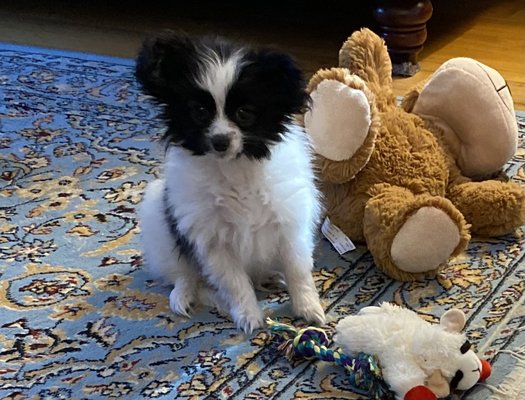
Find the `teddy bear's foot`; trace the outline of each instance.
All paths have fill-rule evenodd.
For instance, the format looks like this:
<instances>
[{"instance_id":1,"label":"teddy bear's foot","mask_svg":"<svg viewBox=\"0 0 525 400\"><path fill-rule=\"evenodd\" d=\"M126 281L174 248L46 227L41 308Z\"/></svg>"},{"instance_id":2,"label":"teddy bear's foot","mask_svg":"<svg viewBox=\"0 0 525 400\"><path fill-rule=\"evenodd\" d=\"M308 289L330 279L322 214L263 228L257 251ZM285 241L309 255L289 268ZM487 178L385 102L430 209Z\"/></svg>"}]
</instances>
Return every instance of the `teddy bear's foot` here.
<instances>
[{"instance_id":1,"label":"teddy bear's foot","mask_svg":"<svg viewBox=\"0 0 525 400\"><path fill-rule=\"evenodd\" d=\"M457 225L445 212L438 208L434 207L424 207L419 209L416 213L409 217L395 236L391 248L391 256L393 261L398 268L409 273L422 273L434 270L447 261L460 242L460 232Z\"/></svg>"},{"instance_id":2,"label":"teddy bear's foot","mask_svg":"<svg viewBox=\"0 0 525 400\"><path fill-rule=\"evenodd\" d=\"M364 233L368 247L373 255L377 266L392 278L407 281L413 280L435 275L440 267L447 262L450 257L458 254L465 249L470 238L465 220L461 214L448 199L442 197L423 194L415 195L408 189L387 184L381 184L371 188L370 193L373 197L368 200L365 210L364 221Z\"/></svg>"},{"instance_id":3,"label":"teddy bear's foot","mask_svg":"<svg viewBox=\"0 0 525 400\"><path fill-rule=\"evenodd\" d=\"M455 222L443 211L438 208L432 207L422 207L415 214L408 218L404 225L400 229L392 242L390 253L395 264L398 268L406 272L417 273L425 272L434 270L447 261L456 247L458 246L460 238L460 232Z\"/></svg>"},{"instance_id":4,"label":"teddy bear's foot","mask_svg":"<svg viewBox=\"0 0 525 400\"><path fill-rule=\"evenodd\" d=\"M478 178L489 176L501 169L517 150L518 131L511 93L505 80L499 72L473 59L460 57L448 60L430 77L421 90L417 98L413 92L409 95L412 100L405 109L409 109L433 125L431 130L440 134L447 144L460 169L465 176Z\"/></svg>"}]
</instances>

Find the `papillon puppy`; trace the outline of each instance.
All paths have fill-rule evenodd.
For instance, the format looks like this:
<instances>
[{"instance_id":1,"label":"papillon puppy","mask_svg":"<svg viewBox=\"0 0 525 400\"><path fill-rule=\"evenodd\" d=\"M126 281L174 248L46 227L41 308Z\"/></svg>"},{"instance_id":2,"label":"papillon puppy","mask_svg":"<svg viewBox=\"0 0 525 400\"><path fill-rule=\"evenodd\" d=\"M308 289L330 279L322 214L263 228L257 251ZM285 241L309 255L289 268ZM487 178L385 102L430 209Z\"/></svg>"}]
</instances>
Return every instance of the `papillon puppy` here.
<instances>
[{"instance_id":1,"label":"papillon puppy","mask_svg":"<svg viewBox=\"0 0 525 400\"><path fill-rule=\"evenodd\" d=\"M258 305L255 289L275 276L282 276L289 292L294 312L311 323L324 324L325 317L312 275L314 244L321 210L319 193L315 183L310 144L302 128L294 123L293 115L304 111L308 99L302 74L290 56L276 51L246 47L221 38L190 37L184 34L169 32L144 42L137 59L136 76L145 93L151 95L162 107L167 129L164 136L166 151L162 177L148 184L139 212L141 236L146 264L155 275L174 287L169 297L171 310L186 316L199 301L199 291L203 288L213 292L239 328L248 333L264 326L264 313Z\"/></svg>"}]
</instances>

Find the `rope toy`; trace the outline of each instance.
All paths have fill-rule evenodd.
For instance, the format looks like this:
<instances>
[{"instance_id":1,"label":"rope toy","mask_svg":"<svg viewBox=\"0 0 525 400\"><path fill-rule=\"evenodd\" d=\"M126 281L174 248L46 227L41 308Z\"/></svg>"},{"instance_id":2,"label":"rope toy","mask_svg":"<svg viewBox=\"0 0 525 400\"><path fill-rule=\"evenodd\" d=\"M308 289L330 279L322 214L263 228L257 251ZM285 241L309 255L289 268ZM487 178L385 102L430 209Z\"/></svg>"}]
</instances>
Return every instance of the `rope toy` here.
<instances>
[{"instance_id":1,"label":"rope toy","mask_svg":"<svg viewBox=\"0 0 525 400\"><path fill-rule=\"evenodd\" d=\"M323 329L315 327L309 327L298 329L290 325L277 322L267 317L266 321L275 339L281 342L276 349L285 355L289 361L294 359L319 360L333 363L342 367L346 370L349 383L359 394L368 395L369 399L386 400L395 399L394 394L384 380L377 360L374 356L361 352L354 356L350 356L342 352L341 348L330 348L331 343L326 333Z\"/></svg>"}]
</instances>

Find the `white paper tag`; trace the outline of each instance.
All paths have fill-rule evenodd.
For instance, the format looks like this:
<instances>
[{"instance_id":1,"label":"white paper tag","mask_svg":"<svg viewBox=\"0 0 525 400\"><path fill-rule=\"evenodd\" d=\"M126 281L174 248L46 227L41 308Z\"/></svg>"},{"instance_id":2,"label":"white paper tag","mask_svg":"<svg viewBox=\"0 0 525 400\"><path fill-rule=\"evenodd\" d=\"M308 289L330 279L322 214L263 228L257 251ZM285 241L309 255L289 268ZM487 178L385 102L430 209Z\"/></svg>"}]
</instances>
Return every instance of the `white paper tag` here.
<instances>
[{"instance_id":1,"label":"white paper tag","mask_svg":"<svg viewBox=\"0 0 525 400\"><path fill-rule=\"evenodd\" d=\"M321 231L326 238L330 241L333 246L338 252L341 256L345 253L356 249L356 248L352 241L345 235L341 229L331 223L330 219L327 216L323 224L322 223Z\"/></svg>"}]
</instances>

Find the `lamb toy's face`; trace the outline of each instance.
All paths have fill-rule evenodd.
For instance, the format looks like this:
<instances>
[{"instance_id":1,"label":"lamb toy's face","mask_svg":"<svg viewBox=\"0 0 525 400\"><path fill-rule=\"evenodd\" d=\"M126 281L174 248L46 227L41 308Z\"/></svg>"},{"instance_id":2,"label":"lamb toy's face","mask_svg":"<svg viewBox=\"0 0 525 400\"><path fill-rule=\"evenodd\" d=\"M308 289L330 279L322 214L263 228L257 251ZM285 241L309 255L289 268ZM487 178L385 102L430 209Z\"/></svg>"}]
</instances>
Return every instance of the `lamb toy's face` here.
<instances>
[{"instance_id":1,"label":"lamb toy's face","mask_svg":"<svg viewBox=\"0 0 525 400\"><path fill-rule=\"evenodd\" d=\"M441 318L439 326L434 326L437 332L442 332L439 336L444 339L443 345L447 343L453 346L446 351L448 355L446 362L446 371L442 369L433 372L433 378L428 383L430 388L437 392L442 394L454 392L455 390L464 391L470 389L478 382L484 380L489 376L491 371L490 364L486 361L480 359L471 348L470 342L461 334L466 322L466 317L462 311L455 309L447 311ZM454 349L454 341L457 347Z\"/></svg>"},{"instance_id":2,"label":"lamb toy's face","mask_svg":"<svg viewBox=\"0 0 525 400\"><path fill-rule=\"evenodd\" d=\"M450 387L451 391L458 390L462 391L467 390L474 386L478 382L487 378L490 374L490 365L485 361L480 360L476 354L470 349L471 345L467 340L462 346L460 350L463 355L459 360L460 365L454 376L450 382Z\"/></svg>"}]
</instances>

